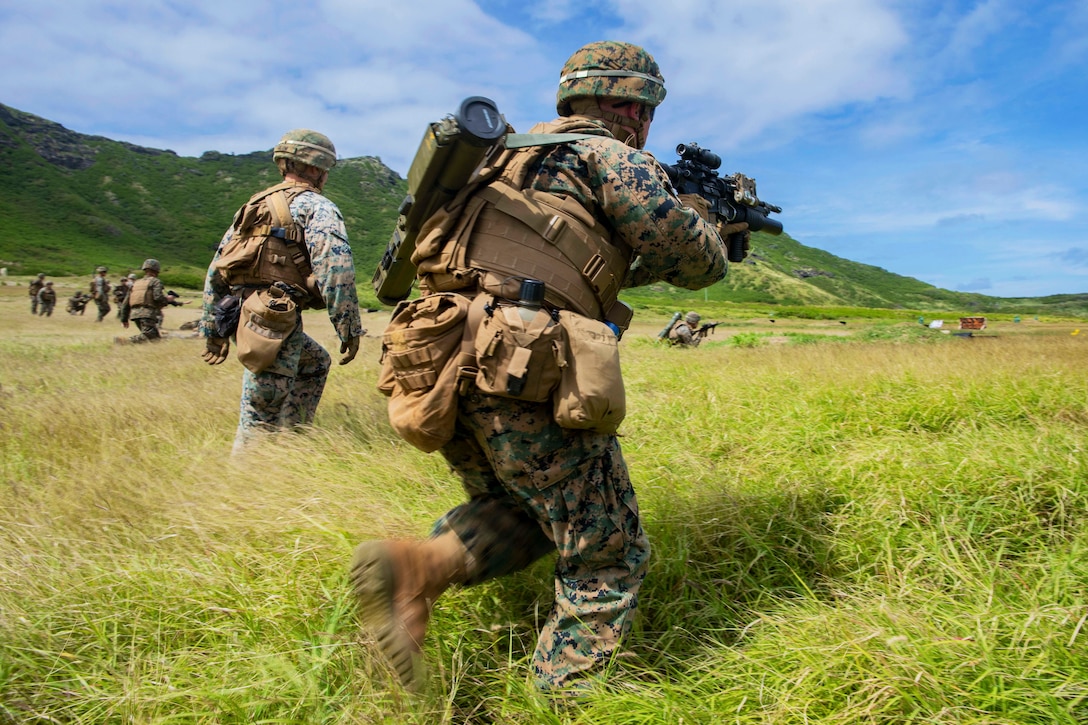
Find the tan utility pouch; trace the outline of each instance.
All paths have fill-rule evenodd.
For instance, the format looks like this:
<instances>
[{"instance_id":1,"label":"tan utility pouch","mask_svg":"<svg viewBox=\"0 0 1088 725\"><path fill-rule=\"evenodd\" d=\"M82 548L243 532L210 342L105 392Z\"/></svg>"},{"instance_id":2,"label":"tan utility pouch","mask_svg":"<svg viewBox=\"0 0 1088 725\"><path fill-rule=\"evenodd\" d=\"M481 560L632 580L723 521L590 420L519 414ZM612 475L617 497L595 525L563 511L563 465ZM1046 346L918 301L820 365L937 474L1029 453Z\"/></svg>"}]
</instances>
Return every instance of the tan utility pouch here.
<instances>
[{"instance_id":1,"label":"tan utility pouch","mask_svg":"<svg viewBox=\"0 0 1088 725\"><path fill-rule=\"evenodd\" d=\"M245 367L255 374L263 371L274 362L284 341L295 329L298 323L298 309L293 300L278 290L261 290L251 293L242 304L236 336L238 358Z\"/></svg>"},{"instance_id":2,"label":"tan utility pouch","mask_svg":"<svg viewBox=\"0 0 1088 725\"><path fill-rule=\"evenodd\" d=\"M460 294L440 293L399 303L383 335L383 354L378 386L383 393L389 396L388 413L391 425L402 438L425 453L437 450L452 438L456 421L458 386L462 347L470 301Z\"/></svg>"},{"instance_id":3,"label":"tan utility pouch","mask_svg":"<svg viewBox=\"0 0 1088 725\"><path fill-rule=\"evenodd\" d=\"M585 429L608 434L615 433L625 416L626 409L624 388L621 373L617 336L604 323L569 311L560 311L559 320L567 340L567 357L562 362L562 375L554 397L554 417L557 424L564 428Z\"/></svg>"},{"instance_id":4,"label":"tan utility pouch","mask_svg":"<svg viewBox=\"0 0 1088 725\"><path fill-rule=\"evenodd\" d=\"M483 393L535 402L549 400L560 379L559 361L563 358L563 329L542 306L534 311L504 302L498 305L491 295L481 295L490 301L475 333L475 353L479 371L476 377L476 388Z\"/></svg>"}]
</instances>

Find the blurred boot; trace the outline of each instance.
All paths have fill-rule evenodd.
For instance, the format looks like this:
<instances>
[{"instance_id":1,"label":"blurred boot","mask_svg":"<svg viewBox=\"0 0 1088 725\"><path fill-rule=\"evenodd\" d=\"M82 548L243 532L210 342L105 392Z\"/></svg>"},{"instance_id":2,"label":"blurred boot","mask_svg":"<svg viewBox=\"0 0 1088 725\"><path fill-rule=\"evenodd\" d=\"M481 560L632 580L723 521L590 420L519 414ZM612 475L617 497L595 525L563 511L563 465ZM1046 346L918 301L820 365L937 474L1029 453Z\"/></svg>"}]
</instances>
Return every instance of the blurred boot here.
<instances>
[{"instance_id":1,"label":"blurred boot","mask_svg":"<svg viewBox=\"0 0 1088 725\"><path fill-rule=\"evenodd\" d=\"M419 655L434 601L452 584L465 582L468 575L468 552L458 536L450 530L440 536L423 541L393 540L364 542L356 548L350 576L364 626L373 634L383 654L406 688L413 689L418 683Z\"/></svg>"}]
</instances>

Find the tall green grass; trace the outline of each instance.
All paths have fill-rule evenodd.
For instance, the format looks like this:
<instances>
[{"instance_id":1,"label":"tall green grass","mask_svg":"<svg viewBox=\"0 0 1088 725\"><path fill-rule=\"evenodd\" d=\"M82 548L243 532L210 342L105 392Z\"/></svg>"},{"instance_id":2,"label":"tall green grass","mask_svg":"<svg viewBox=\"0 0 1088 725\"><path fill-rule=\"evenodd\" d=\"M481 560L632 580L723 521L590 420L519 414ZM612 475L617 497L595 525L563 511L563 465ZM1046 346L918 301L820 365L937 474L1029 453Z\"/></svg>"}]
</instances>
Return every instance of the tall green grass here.
<instances>
[{"instance_id":1,"label":"tall green grass","mask_svg":"<svg viewBox=\"0 0 1088 725\"><path fill-rule=\"evenodd\" d=\"M273 438L243 458L230 459L240 377L237 361L210 369L199 360L200 342L175 331L192 310L167 310L170 339L156 346L115 346L121 327L78 317L29 318L22 295L0 287L0 722L25 723L1088 723L1088 374L1087 338L1055 326L1000 330L991 338L890 336L887 326L851 322L849 334L792 344L771 326L741 329L741 334L776 333L755 347L728 343L727 332L697 350L674 350L651 342L665 318L640 320L622 344L630 413L620 432L654 550L635 631L606 683L576 702L545 700L529 684L528 660L551 599L550 561L510 578L448 593L437 607L425 654L429 670L423 693L411 697L396 687L355 621L345 575L353 546L362 538L425 535L431 522L462 498L455 478L437 458L410 449L390 431L376 383L378 339L368 336L355 363L334 369L313 429ZM306 329L333 348L328 321L308 312ZM384 315L365 321L376 335Z\"/></svg>"}]
</instances>

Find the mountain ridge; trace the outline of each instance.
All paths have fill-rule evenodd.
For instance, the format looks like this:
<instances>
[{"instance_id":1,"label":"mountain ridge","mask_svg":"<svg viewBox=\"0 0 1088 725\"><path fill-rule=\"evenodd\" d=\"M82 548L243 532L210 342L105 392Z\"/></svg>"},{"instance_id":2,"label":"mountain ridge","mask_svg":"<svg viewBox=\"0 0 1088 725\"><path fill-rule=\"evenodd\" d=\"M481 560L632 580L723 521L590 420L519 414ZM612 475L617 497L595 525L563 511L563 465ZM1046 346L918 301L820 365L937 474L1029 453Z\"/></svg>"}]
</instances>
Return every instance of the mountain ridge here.
<instances>
[{"instance_id":1,"label":"mountain ridge","mask_svg":"<svg viewBox=\"0 0 1088 725\"><path fill-rule=\"evenodd\" d=\"M17 274L88 274L100 263L118 271L137 266L145 257L158 257L164 264L164 279L199 287L210 256L238 207L256 191L279 180L270 149L235 155L208 150L199 157L183 157L171 150L155 149L70 130L58 123L0 104L0 215L5 221L6 233L0 236L0 265ZM705 293L716 300L765 304L840 306L927 310L1032 311L1088 315L1088 294L1055 295L1038 298L999 298L947 290L873 266L847 260L801 243L784 233L777 237L756 232L752 239L752 252L744 263L731 265L729 276ZM342 210L355 257L362 297L369 291L369 279L387 243L408 184L376 155L341 159L330 174L325 192ZM677 291L667 285L656 285L638 294L669 296ZM788 209L782 221L788 226Z\"/></svg>"}]
</instances>

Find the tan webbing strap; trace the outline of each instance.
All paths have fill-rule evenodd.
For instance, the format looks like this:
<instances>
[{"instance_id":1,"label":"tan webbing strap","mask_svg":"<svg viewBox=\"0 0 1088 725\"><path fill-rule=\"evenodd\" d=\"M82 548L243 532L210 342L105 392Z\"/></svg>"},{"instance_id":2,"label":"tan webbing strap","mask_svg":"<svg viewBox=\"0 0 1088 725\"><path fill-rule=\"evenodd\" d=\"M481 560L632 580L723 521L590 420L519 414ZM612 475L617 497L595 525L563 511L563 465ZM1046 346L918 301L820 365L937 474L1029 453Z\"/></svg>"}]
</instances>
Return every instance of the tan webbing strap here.
<instances>
[{"instance_id":1,"label":"tan webbing strap","mask_svg":"<svg viewBox=\"0 0 1088 725\"><path fill-rule=\"evenodd\" d=\"M295 223L290 212L289 204L286 193L281 189L267 196L267 201L271 216L271 225L274 227L286 227Z\"/></svg>"},{"instance_id":2,"label":"tan webbing strap","mask_svg":"<svg viewBox=\"0 0 1088 725\"><path fill-rule=\"evenodd\" d=\"M292 247L291 257L302 278L305 279L312 274L312 266L308 250L304 242L304 231L295 223L290 211L290 201L288 197L287 189L280 188L266 198L271 217L271 229L283 228L285 241L294 243ZM295 192L291 194L291 199L303 192L311 188L294 185Z\"/></svg>"},{"instance_id":3,"label":"tan webbing strap","mask_svg":"<svg viewBox=\"0 0 1088 725\"><path fill-rule=\"evenodd\" d=\"M469 264L486 271L484 288L497 294L499 289L492 289L490 277L498 277L500 288L502 278L529 278L541 280L546 286L545 298L550 304L596 318L602 314L602 307L588 283L552 245L517 219L501 212L486 204L474 225L468 256Z\"/></svg>"},{"instance_id":4,"label":"tan webbing strap","mask_svg":"<svg viewBox=\"0 0 1088 725\"><path fill-rule=\"evenodd\" d=\"M493 235L502 235L501 229L493 228L490 235L478 224L474 236L470 255L474 264L486 256L492 264L498 263L507 268L518 254L517 246L539 253L517 261L535 262L535 266L550 268L552 282L537 276L552 289L558 279L562 279L566 269L577 270L587 283L595 305L589 303L567 282L556 291L570 298L580 310L597 308L606 312L617 297L629 266L629 259L622 249L611 244L602 236L572 217L560 214L555 208L536 202L500 183L494 183L478 193L497 211L522 223L538 235L539 241L513 230L502 249L484 250ZM480 218L491 217L492 227L497 223L486 209ZM541 254L558 262L549 264L539 258ZM520 274L533 276L528 269Z\"/></svg>"},{"instance_id":5,"label":"tan webbing strap","mask_svg":"<svg viewBox=\"0 0 1088 725\"><path fill-rule=\"evenodd\" d=\"M487 302L488 295L480 294L475 297L470 304L458 356L456 361L457 366L458 393L463 396L467 395L474 389L478 370L475 348L475 336L484 316L484 306Z\"/></svg>"}]
</instances>

